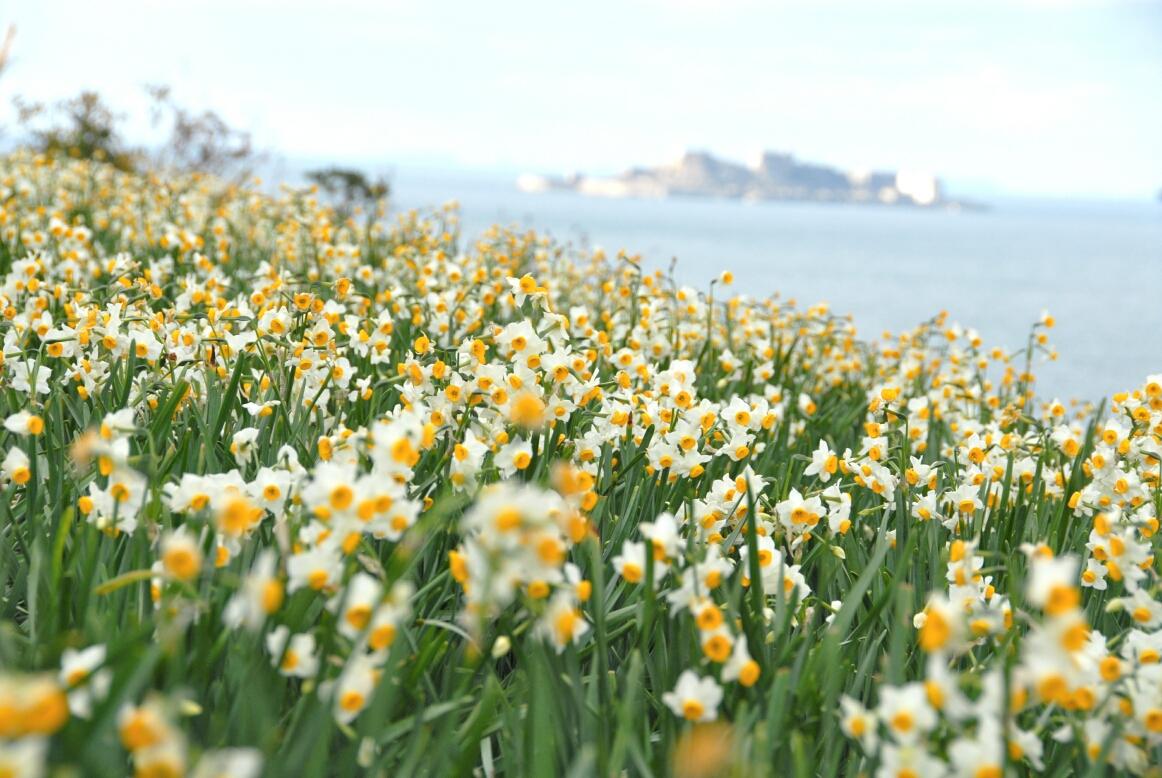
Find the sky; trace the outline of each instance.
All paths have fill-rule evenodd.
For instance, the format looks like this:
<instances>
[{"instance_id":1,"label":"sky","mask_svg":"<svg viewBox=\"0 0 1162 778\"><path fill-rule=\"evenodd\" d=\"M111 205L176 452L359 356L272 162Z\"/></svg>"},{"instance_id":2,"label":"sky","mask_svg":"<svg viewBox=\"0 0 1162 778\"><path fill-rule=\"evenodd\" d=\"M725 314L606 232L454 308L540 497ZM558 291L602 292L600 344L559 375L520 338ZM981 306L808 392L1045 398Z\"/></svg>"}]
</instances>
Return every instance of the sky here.
<instances>
[{"instance_id":1,"label":"sky","mask_svg":"<svg viewBox=\"0 0 1162 778\"><path fill-rule=\"evenodd\" d=\"M128 114L131 135L148 137L143 83L166 83L188 107L211 108L252 134L259 145L291 159L382 162L495 172L606 173L669 161L690 148L748 162L768 147L850 169L908 169L939 174L953 192L1099 198L1147 198L1162 186L1162 2L1035 0L888 0L589 0L583 3L419 0L189 0L0 0L0 25L16 24L12 60L0 83L0 121L11 123L13 95L48 101L93 88Z\"/></svg>"}]
</instances>

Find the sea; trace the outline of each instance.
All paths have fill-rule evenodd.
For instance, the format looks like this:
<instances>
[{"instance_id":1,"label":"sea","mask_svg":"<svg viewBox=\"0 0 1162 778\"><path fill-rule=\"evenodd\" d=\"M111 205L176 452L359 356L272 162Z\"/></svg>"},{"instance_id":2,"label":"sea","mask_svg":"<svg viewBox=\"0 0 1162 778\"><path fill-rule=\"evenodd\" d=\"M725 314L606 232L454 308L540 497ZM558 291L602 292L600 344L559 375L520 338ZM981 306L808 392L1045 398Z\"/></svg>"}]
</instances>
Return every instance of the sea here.
<instances>
[{"instance_id":1,"label":"sea","mask_svg":"<svg viewBox=\"0 0 1162 778\"><path fill-rule=\"evenodd\" d=\"M579 247L640 253L647 268L668 268L675 259L677 281L702 288L727 269L735 273L735 290L760 297L775 293L805 305L826 301L836 313L851 313L861 335L869 338L910 328L946 309L952 321L979 331L986 345L1016 350L1024 347L1031 326L1048 310L1058 323L1049 336L1059 355L1055 361L1034 364L1040 398L1097 400L1140 385L1148 374L1162 373L1162 202L1093 202L993 198L985 210L959 211L813 203L753 202L701 198L613 199L589 197L566 191L528 193L517 190L515 176L398 168L391 172L393 208L404 209L459 201L465 235L474 236L493 223L533 228Z\"/></svg>"}]
</instances>

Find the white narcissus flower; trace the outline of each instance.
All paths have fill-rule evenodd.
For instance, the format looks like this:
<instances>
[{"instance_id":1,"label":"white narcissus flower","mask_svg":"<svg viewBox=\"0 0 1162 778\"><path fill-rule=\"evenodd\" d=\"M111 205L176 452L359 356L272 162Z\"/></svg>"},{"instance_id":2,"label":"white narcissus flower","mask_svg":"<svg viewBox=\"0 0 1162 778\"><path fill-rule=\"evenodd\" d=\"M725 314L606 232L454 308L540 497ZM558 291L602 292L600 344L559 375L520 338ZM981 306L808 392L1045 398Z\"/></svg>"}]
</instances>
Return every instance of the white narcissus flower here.
<instances>
[{"instance_id":1,"label":"white narcissus flower","mask_svg":"<svg viewBox=\"0 0 1162 778\"><path fill-rule=\"evenodd\" d=\"M1107 606L1107 610L1122 610L1129 614L1136 628L1150 630L1154 630L1162 626L1162 603L1154 599L1145 589L1137 589L1132 596L1115 599Z\"/></svg>"},{"instance_id":2,"label":"white narcissus flower","mask_svg":"<svg viewBox=\"0 0 1162 778\"><path fill-rule=\"evenodd\" d=\"M812 454L811 462L804 471L804 476L817 476L822 482L827 483L838 470L838 457L829 447L826 441L821 439L817 448Z\"/></svg>"},{"instance_id":3,"label":"white narcissus flower","mask_svg":"<svg viewBox=\"0 0 1162 778\"><path fill-rule=\"evenodd\" d=\"M254 480L246 485L246 489L254 500L262 507L269 511L276 519L282 516L285 504L289 497L294 475L286 470L262 467L256 475Z\"/></svg>"},{"instance_id":4,"label":"white narcissus flower","mask_svg":"<svg viewBox=\"0 0 1162 778\"><path fill-rule=\"evenodd\" d=\"M850 528L852 523L850 518L851 514L852 498L849 493L841 491L838 484L833 484L822 493L822 497L828 508L827 518L829 528L833 534L845 534Z\"/></svg>"},{"instance_id":5,"label":"white narcissus flower","mask_svg":"<svg viewBox=\"0 0 1162 778\"><path fill-rule=\"evenodd\" d=\"M416 500L400 498L394 498L389 508L379 513L375 518L365 524L366 531L378 539L386 539L393 542L398 541L406 530L415 524L422 509L422 503Z\"/></svg>"},{"instance_id":6,"label":"white narcissus flower","mask_svg":"<svg viewBox=\"0 0 1162 778\"><path fill-rule=\"evenodd\" d=\"M967 633L965 608L956 606L944 593L933 593L929 597L923 611L914 616L913 625L919 632L918 639L920 647L928 653L948 651L957 652L966 648Z\"/></svg>"},{"instance_id":7,"label":"white narcissus flower","mask_svg":"<svg viewBox=\"0 0 1162 778\"><path fill-rule=\"evenodd\" d=\"M15 740L0 740L0 775L9 776L13 778L41 778L45 773L45 763L48 747L48 738L40 737L26 737Z\"/></svg>"},{"instance_id":8,"label":"white narcissus flower","mask_svg":"<svg viewBox=\"0 0 1162 778\"><path fill-rule=\"evenodd\" d=\"M980 488L972 483L963 483L946 496L946 500L951 502L955 511L965 516L970 516L975 512L982 509L984 505L980 498Z\"/></svg>"},{"instance_id":9,"label":"white narcissus flower","mask_svg":"<svg viewBox=\"0 0 1162 778\"><path fill-rule=\"evenodd\" d=\"M730 681L737 680L743 687L752 687L760 677L761 669L757 662L752 658L748 650L747 639L746 635L739 635L736 640L730 657L723 667L722 674L723 681Z\"/></svg>"},{"instance_id":10,"label":"white narcissus flower","mask_svg":"<svg viewBox=\"0 0 1162 778\"><path fill-rule=\"evenodd\" d=\"M646 552L646 547L644 543L626 540L622 546L621 552L611 560L615 570L623 579L632 584L640 583L644 578L647 567ZM654 559L654 583L660 581L664 576L667 570L667 566L664 560Z\"/></svg>"},{"instance_id":11,"label":"white narcissus flower","mask_svg":"<svg viewBox=\"0 0 1162 778\"><path fill-rule=\"evenodd\" d=\"M117 411L108 413L102 420L100 427L100 436L106 440L110 440L117 436L132 432L135 428L134 421L135 411L131 408L126 408Z\"/></svg>"},{"instance_id":12,"label":"white narcissus flower","mask_svg":"<svg viewBox=\"0 0 1162 778\"><path fill-rule=\"evenodd\" d=\"M14 446L7 453L0 467L0 473L7 479L18 485L24 485L30 480L31 476L30 460L23 450Z\"/></svg>"},{"instance_id":13,"label":"white narcissus flower","mask_svg":"<svg viewBox=\"0 0 1162 778\"><path fill-rule=\"evenodd\" d=\"M280 625L267 634L265 640L267 649L273 663L283 675L304 678L314 677L318 669L319 663L314 636L309 633L303 633L291 635L288 628Z\"/></svg>"},{"instance_id":14,"label":"white narcissus flower","mask_svg":"<svg viewBox=\"0 0 1162 778\"><path fill-rule=\"evenodd\" d=\"M159 742L153 743L140 748L133 753L135 770L138 775L185 775L187 763L186 747L184 739L179 737L170 737Z\"/></svg>"},{"instance_id":15,"label":"white narcissus flower","mask_svg":"<svg viewBox=\"0 0 1162 778\"><path fill-rule=\"evenodd\" d=\"M258 778L262 771L263 761L262 751L252 748L226 748L205 752L200 758L192 774L192 778Z\"/></svg>"},{"instance_id":16,"label":"white narcissus flower","mask_svg":"<svg viewBox=\"0 0 1162 778\"><path fill-rule=\"evenodd\" d=\"M93 704L106 696L112 679L110 671L106 669L98 669L106 660L106 649L104 645L98 644L79 651L67 647L62 654L60 680L68 690L68 700L70 712L77 717L86 718L91 714Z\"/></svg>"},{"instance_id":17,"label":"white narcissus flower","mask_svg":"<svg viewBox=\"0 0 1162 778\"><path fill-rule=\"evenodd\" d=\"M589 626L581 611L577 606L575 597L572 592L564 591L554 595L538 625L538 630L556 649L560 653L571 643L580 643L585 634L589 631Z\"/></svg>"},{"instance_id":18,"label":"white narcissus flower","mask_svg":"<svg viewBox=\"0 0 1162 778\"><path fill-rule=\"evenodd\" d=\"M501 447L494 457L494 463L506 478L511 477L516 471L528 468L532 460L532 449L530 443L520 438L517 438Z\"/></svg>"},{"instance_id":19,"label":"white narcissus flower","mask_svg":"<svg viewBox=\"0 0 1162 778\"><path fill-rule=\"evenodd\" d=\"M844 694L840 699L840 726L845 735L853 739L858 740L865 753L873 753L878 742L878 723L874 715L869 711L857 700Z\"/></svg>"},{"instance_id":20,"label":"white narcissus flower","mask_svg":"<svg viewBox=\"0 0 1162 778\"><path fill-rule=\"evenodd\" d=\"M281 404L279 400L270 400L262 403L246 402L243 407L249 413L251 417L266 417L273 414L275 408Z\"/></svg>"},{"instance_id":21,"label":"white narcissus flower","mask_svg":"<svg viewBox=\"0 0 1162 778\"><path fill-rule=\"evenodd\" d=\"M659 515L654 522L642 522L639 528L641 535L652 542L656 559L659 554L667 558L671 558L677 555L682 548L682 541L677 522L673 514L667 512Z\"/></svg>"},{"instance_id":22,"label":"white narcissus flower","mask_svg":"<svg viewBox=\"0 0 1162 778\"><path fill-rule=\"evenodd\" d=\"M288 589L292 592L304 587L319 591L335 585L342 570L342 560L337 550L333 545L328 544L311 548L292 555L287 564L288 580Z\"/></svg>"},{"instance_id":23,"label":"white narcissus flower","mask_svg":"<svg viewBox=\"0 0 1162 778\"><path fill-rule=\"evenodd\" d=\"M518 308L524 305L525 300L531 297L539 301L540 306L547 308L547 302L543 299L548 289L538 284L531 274L526 274L520 278L506 277L506 281L514 298L515 304Z\"/></svg>"},{"instance_id":24,"label":"white narcissus flower","mask_svg":"<svg viewBox=\"0 0 1162 778\"><path fill-rule=\"evenodd\" d=\"M919 741L938 724L938 717L928 701L927 692L924 683L914 682L900 687L885 686L880 691L880 700L876 713L892 733L895 740L900 743L913 743Z\"/></svg>"},{"instance_id":25,"label":"white narcissus flower","mask_svg":"<svg viewBox=\"0 0 1162 778\"><path fill-rule=\"evenodd\" d=\"M756 547L761 577L764 583L764 591L770 592L767 582L777 582L778 564L782 559L776 548L773 539L768 535L759 535L757 539ZM743 584L749 586L750 560L750 547L742 546L739 550L740 557L739 563L743 572Z\"/></svg>"},{"instance_id":26,"label":"white narcissus flower","mask_svg":"<svg viewBox=\"0 0 1162 778\"><path fill-rule=\"evenodd\" d=\"M376 611L372 619L367 636L367 647L373 652L372 656L382 661L386 659L386 652L394 642L401 624L407 620L411 613L410 599L414 593L414 587L409 583L401 581L392 586L387 595L387 599Z\"/></svg>"},{"instance_id":27,"label":"white narcissus flower","mask_svg":"<svg viewBox=\"0 0 1162 778\"><path fill-rule=\"evenodd\" d=\"M372 696L380 671L366 656L358 655L351 658L333 686L320 688L322 694L332 693L334 702L334 714L337 721L347 725L366 707Z\"/></svg>"},{"instance_id":28,"label":"white narcissus flower","mask_svg":"<svg viewBox=\"0 0 1162 778\"><path fill-rule=\"evenodd\" d=\"M230 450L238 464L244 466L250 462L254 455L254 444L259 434L258 428L250 428L243 428L234 434L230 446Z\"/></svg>"},{"instance_id":29,"label":"white narcissus flower","mask_svg":"<svg viewBox=\"0 0 1162 778\"><path fill-rule=\"evenodd\" d=\"M6 418L4 422L4 427L9 431L20 436L35 435L39 435L44 429L44 422L43 418L26 410L22 410Z\"/></svg>"},{"instance_id":30,"label":"white narcissus flower","mask_svg":"<svg viewBox=\"0 0 1162 778\"><path fill-rule=\"evenodd\" d=\"M366 629L383 596L383 588L379 581L367 573L360 571L351 577L344 591L335 595L327 606L334 612L342 608L338 622L340 633L351 639L355 639Z\"/></svg>"},{"instance_id":31,"label":"white narcissus flower","mask_svg":"<svg viewBox=\"0 0 1162 778\"><path fill-rule=\"evenodd\" d=\"M917 457L909 456L910 466L905 472L905 478L909 485L914 486L922 485L927 485L931 488L935 485L934 475L935 465L927 464Z\"/></svg>"},{"instance_id":32,"label":"white narcissus flower","mask_svg":"<svg viewBox=\"0 0 1162 778\"><path fill-rule=\"evenodd\" d=\"M922 496L913 503L911 509L911 516L921 521L942 520L937 503L937 494L933 491L929 491Z\"/></svg>"},{"instance_id":33,"label":"white narcissus flower","mask_svg":"<svg viewBox=\"0 0 1162 778\"><path fill-rule=\"evenodd\" d=\"M881 764L876 773L876 778L899 778L899 776L921 776L925 778L944 778L947 774L947 767L939 758L928 752L924 746L917 744L906 744L898 746L893 744L884 744L881 754Z\"/></svg>"},{"instance_id":34,"label":"white narcissus flower","mask_svg":"<svg viewBox=\"0 0 1162 778\"><path fill-rule=\"evenodd\" d=\"M1034 732L1020 729L1014 724L1010 724L1009 729L1007 746L1011 760L1015 762L1026 760L1036 771L1044 770L1044 764L1042 760L1044 745L1041 736Z\"/></svg>"},{"instance_id":35,"label":"white narcissus flower","mask_svg":"<svg viewBox=\"0 0 1162 778\"><path fill-rule=\"evenodd\" d=\"M184 524L176 530L165 535L160 543L160 556L165 572L177 580L188 583L194 580L200 573L203 561L203 553L197 540Z\"/></svg>"},{"instance_id":36,"label":"white narcissus flower","mask_svg":"<svg viewBox=\"0 0 1162 778\"><path fill-rule=\"evenodd\" d=\"M735 430L731 435L729 439L724 443L720 449L720 453L724 454L733 461L737 462L742 460L749 456L751 452L751 447L754 441L754 435L748 432Z\"/></svg>"},{"instance_id":37,"label":"white narcissus flower","mask_svg":"<svg viewBox=\"0 0 1162 778\"><path fill-rule=\"evenodd\" d=\"M800 410L804 415L811 416L815 413L817 408L816 404L810 396L805 393L800 393L798 400L798 406Z\"/></svg>"},{"instance_id":38,"label":"white narcissus flower","mask_svg":"<svg viewBox=\"0 0 1162 778\"><path fill-rule=\"evenodd\" d=\"M18 392L26 394L48 394L50 390L49 381L52 372L48 367L37 364L34 360L12 361L10 367L12 375L11 387Z\"/></svg>"},{"instance_id":39,"label":"white narcissus flower","mask_svg":"<svg viewBox=\"0 0 1162 778\"><path fill-rule=\"evenodd\" d=\"M664 703L678 716L692 722L710 722L717 718L719 705L723 697L723 690L712 677L701 677L691 670L686 670L681 674L673 691L664 693L662 697Z\"/></svg>"},{"instance_id":40,"label":"white narcissus flower","mask_svg":"<svg viewBox=\"0 0 1162 778\"><path fill-rule=\"evenodd\" d=\"M222 621L227 627L234 629L243 626L252 631L260 629L267 617L278 610L284 599L284 588L282 583L277 577L277 560L273 549L266 549L259 554L249 573L244 579L241 586L229 600L223 612Z\"/></svg>"},{"instance_id":41,"label":"white narcissus flower","mask_svg":"<svg viewBox=\"0 0 1162 778\"><path fill-rule=\"evenodd\" d=\"M1106 575L1108 571L1107 567L1094 558L1087 559L1087 565L1081 576L1081 583L1083 587L1092 588L1103 592L1107 587Z\"/></svg>"},{"instance_id":42,"label":"white narcissus flower","mask_svg":"<svg viewBox=\"0 0 1162 778\"><path fill-rule=\"evenodd\" d=\"M1078 559L1072 555L1058 558L1034 554L1031 558L1031 567L1026 586L1026 597L1030 604L1036 607L1045 609L1049 615L1059 615L1078 606L1080 598L1077 588L1078 576Z\"/></svg>"},{"instance_id":43,"label":"white narcissus flower","mask_svg":"<svg viewBox=\"0 0 1162 778\"><path fill-rule=\"evenodd\" d=\"M786 499L776 503L776 512L782 525L791 533L798 534L809 531L815 527L826 510L820 497L816 496L805 498L797 489L792 488Z\"/></svg>"}]
</instances>

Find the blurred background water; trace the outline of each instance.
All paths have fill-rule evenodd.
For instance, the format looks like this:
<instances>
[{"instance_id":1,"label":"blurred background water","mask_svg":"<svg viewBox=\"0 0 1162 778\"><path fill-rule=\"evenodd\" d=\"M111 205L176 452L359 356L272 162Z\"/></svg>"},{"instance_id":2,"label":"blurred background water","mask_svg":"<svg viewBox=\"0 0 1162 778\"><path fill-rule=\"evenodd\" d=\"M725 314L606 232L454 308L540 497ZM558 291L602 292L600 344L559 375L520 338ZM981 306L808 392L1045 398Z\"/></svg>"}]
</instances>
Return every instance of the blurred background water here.
<instances>
[{"instance_id":1,"label":"blurred background water","mask_svg":"<svg viewBox=\"0 0 1162 778\"><path fill-rule=\"evenodd\" d=\"M1051 334L1060 359L1037 367L1039 395L1094 399L1138 385L1147 374L1162 371L1162 203L994 199L987 211L957 212L824 204L755 203L706 199L637 200L592 198L570 192L524 193L507 176L403 168L391 173L394 208L430 207L456 198L460 203L465 234L472 237L494 222L534 228L576 245L642 253L646 266L665 268L676 257L678 281L702 288L726 269L736 273L736 290L759 296L777 292L805 304L827 301L837 313L851 313L864 338L911 327L945 309L961 325L978 329L986 343L1015 350L1025 344L1030 325L1048 308L1059 322Z\"/></svg>"}]
</instances>

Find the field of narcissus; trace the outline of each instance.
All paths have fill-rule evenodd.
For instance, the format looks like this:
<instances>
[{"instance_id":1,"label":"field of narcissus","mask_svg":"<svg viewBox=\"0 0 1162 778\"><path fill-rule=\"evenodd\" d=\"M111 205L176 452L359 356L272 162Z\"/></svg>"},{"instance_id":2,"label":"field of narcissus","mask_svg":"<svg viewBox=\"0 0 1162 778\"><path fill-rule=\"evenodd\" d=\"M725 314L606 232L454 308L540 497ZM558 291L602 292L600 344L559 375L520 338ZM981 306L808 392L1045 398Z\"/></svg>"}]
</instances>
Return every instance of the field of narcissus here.
<instances>
[{"instance_id":1,"label":"field of narcissus","mask_svg":"<svg viewBox=\"0 0 1162 778\"><path fill-rule=\"evenodd\" d=\"M454 208L341 215L309 189L268 193L200 176L131 175L97 163L16 153L0 160L0 457L0 776L592 775L944 777L1158 774L1162 760L1162 601L1157 562L1162 446L1162 373L1095 406L1039 396L1033 373L1052 352L1052 316L1032 314L1030 338L1016 351L988 345L942 314L908 332L867 337L829 308L749 295L726 273L708 289L685 288L631 254L582 251L515 228L462 236Z\"/></svg>"}]
</instances>

